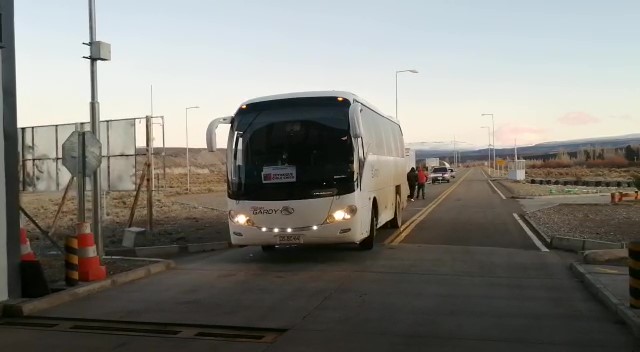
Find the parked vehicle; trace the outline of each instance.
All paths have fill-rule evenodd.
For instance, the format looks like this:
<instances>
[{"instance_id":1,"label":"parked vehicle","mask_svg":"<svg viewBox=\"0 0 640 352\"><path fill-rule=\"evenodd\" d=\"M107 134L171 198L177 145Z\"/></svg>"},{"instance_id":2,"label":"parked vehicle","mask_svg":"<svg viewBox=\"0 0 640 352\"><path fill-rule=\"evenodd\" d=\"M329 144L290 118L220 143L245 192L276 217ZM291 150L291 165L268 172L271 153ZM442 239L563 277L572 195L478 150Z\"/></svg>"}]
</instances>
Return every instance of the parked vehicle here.
<instances>
[{"instance_id":1,"label":"parked vehicle","mask_svg":"<svg viewBox=\"0 0 640 352\"><path fill-rule=\"evenodd\" d=\"M450 183L451 179L451 174L448 167L434 167L432 171L430 176L432 184L445 182Z\"/></svg>"}]
</instances>

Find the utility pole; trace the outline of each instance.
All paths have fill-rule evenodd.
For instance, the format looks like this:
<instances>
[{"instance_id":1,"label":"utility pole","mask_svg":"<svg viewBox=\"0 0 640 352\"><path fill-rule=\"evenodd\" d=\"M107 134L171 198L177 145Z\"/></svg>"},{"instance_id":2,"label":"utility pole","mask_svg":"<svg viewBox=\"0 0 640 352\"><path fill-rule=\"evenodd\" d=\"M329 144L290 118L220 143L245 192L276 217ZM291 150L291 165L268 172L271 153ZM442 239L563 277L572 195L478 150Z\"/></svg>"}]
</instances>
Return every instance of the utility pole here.
<instances>
[{"instance_id":1,"label":"utility pole","mask_svg":"<svg viewBox=\"0 0 640 352\"><path fill-rule=\"evenodd\" d=\"M84 44L90 46L90 55L83 58L90 59L90 76L91 90L90 113L90 120L91 130L97 139L100 140L100 111L98 99L97 72L97 61L109 61L111 58L111 48L110 44L96 40L96 21L95 0L88 0L89 20L89 42ZM101 171L99 167L92 176L92 192L93 232L96 238L96 245L99 257L104 255L102 230L101 193Z\"/></svg>"}]
</instances>

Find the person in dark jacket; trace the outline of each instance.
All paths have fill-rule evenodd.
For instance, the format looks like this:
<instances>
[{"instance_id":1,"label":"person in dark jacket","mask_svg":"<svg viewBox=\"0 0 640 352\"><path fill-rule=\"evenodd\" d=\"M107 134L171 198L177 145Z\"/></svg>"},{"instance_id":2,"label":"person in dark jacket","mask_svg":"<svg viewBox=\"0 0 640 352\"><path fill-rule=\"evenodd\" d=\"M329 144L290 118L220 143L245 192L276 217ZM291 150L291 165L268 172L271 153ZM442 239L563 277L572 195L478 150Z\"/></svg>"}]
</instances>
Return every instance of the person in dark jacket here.
<instances>
[{"instance_id":1,"label":"person in dark jacket","mask_svg":"<svg viewBox=\"0 0 640 352\"><path fill-rule=\"evenodd\" d=\"M407 174L407 180L409 188L409 194L408 198L412 201L414 201L414 196L416 188L418 181L418 175L415 168L413 166Z\"/></svg>"}]
</instances>

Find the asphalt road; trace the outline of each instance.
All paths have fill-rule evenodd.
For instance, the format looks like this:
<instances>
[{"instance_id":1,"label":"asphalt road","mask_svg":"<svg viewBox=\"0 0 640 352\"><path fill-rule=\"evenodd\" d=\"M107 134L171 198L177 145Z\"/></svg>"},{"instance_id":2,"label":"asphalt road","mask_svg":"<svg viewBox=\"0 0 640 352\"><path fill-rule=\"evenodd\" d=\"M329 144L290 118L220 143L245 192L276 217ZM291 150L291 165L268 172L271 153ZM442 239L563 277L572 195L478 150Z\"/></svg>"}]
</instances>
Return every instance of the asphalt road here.
<instances>
[{"instance_id":1,"label":"asphalt road","mask_svg":"<svg viewBox=\"0 0 640 352\"><path fill-rule=\"evenodd\" d=\"M426 217L402 243L484 247L494 247L533 250L538 249L523 229L514 218L513 214L522 211L516 200L501 198L480 169L474 169L448 196L447 200L443 202Z\"/></svg>"},{"instance_id":2,"label":"asphalt road","mask_svg":"<svg viewBox=\"0 0 640 352\"><path fill-rule=\"evenodd\" d=\"M516 203L501 198L477 168L451 184L430 187L428 200L413 203L408 211L422 219L404 233L391 230L383 230L374 251L365 252L346 246L302 248L281 248L269 254L252 247L196 255L179 259L177 269L90 296L43 312L42 316L151 322L280 329L276 341L267 343L209 340L175 337L152 337L0 328L0 350L52 351L88 348L97 351L358 351L632 351L634 341L627 329L571 276L565 259L556 253L541 251L511 215L518 210Z\"/></svg>"}]
</instances>

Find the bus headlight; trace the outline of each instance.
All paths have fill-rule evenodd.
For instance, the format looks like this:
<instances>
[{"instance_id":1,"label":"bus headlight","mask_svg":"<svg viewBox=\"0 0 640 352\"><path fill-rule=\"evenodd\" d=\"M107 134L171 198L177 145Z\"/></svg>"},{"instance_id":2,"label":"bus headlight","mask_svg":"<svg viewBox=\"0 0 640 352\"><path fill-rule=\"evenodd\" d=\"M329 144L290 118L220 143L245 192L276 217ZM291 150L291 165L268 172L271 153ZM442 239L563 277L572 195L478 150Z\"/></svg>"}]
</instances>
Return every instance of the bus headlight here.
<instances>
[{"instance_id":1,"label":"bus headlight","mask_svg":"<svg viewBox=\"0 0 640 352\"><path fill-rule=\"evenodd\" d=\"M246 215L241 213L237 213L234 211L229 211L229 219L234 223L239 225L248 226L253 226L254 224L252 220Z\"/></svg>"},{"instance_id":2,"label":"bus headlight","mask_svg":"<svg viewBox=\"0 0 640 352\"><path fill-rule=\"evenodd\" d=\"M357 208L355 205L351 205L343 209L339 210L338 210L328 216L326 220L327 223L333 223L337 221L349 220L350 219L357 213Z\"/></svg>"}]
</instances>

